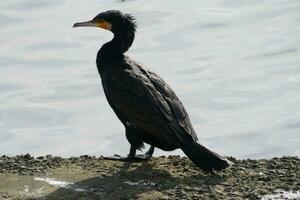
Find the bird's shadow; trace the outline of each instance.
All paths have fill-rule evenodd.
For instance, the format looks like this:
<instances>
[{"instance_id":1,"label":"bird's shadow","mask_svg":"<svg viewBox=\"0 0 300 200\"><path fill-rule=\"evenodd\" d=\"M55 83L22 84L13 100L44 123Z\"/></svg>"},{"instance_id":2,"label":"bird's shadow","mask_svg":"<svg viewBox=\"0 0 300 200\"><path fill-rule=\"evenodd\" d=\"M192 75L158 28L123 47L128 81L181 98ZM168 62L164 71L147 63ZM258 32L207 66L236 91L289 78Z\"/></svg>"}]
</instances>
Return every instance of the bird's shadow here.
<instances>
[{"instance_id":1,"label":"bird's shadow","mask_svg":"<svg viewBox=\"0 0 300 200\"><path fill-rule=\"evenodd\" d=\"M66 188L60 188L48 195L45 199L53 200L64 199L103 199L107 200L128 199L137 199L142 196L146 199L159 199L161 192L168 196L176 198L176 194L178 193L178 188L181 185L189 185L193 187L205 187L209 190L209 187L220 183L226 181L225 178L220 177L213 174L199 173L196 175L187 176L183 174L178 176L175 176L169 173L170 169L166 170L162 168L158 169L154 167L150 162L144 162L135 169L130 168L131 164L125 162L120 170L111 175L103 176L103 175L90 178L77 182Z\"/></svg>"}]
</instances>

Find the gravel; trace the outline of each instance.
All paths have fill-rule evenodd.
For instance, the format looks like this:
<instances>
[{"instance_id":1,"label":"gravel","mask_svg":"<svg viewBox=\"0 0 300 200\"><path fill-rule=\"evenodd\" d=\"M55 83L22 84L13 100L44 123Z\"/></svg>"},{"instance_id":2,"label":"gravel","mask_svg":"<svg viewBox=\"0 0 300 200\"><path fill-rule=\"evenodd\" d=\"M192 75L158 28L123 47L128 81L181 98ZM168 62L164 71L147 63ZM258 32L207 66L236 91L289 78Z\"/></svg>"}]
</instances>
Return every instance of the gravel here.
<instances>
[{"instance_id":1,"label":"gravel","mask_svg":"<svg viewBox=\"0 0 300 200\"><path fill-rule=\"evenodd\" d=\"M64 158L48 155L35 158L28 154L11 157L5 156L0 157L0 172L3 176L11 174L16 176L45 177L51 176L62 181L72 182L72 187L78 187L86 189L81 191L64 188L54 188L37 199L67 199L169 199L269 199L277 196L290 194L291 199L299 198L300 184L300 159L297 157L286 157L267 159L254 160L250 159L240 160L231 157L227 158L235 164L224 170L207 173L201 170L185 157L176 156L160 157L156 157L147 162L133 163L128 163L104 160L100 157L90 156L86 155L78 157ZM16 194L11 194L0 189L0 198L7 199ZM289 197L284 196L284 199L289 199Z\"/></svg>"}]
</instances>

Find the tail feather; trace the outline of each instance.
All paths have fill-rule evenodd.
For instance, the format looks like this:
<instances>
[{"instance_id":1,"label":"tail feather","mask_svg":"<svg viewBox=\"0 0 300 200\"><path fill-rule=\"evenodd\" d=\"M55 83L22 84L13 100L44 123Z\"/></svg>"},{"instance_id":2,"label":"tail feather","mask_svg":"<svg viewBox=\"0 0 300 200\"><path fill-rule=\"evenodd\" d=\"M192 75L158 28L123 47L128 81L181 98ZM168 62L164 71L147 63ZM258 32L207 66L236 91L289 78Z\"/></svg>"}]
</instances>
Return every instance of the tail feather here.
<instances>
[{"instance_id":1,"label":"tail feather","mask_svg":"<svg viewBox=\"0 0 300 200\"><path fill-rule=\"evenodd\" d=\"M196 165L205 171L212 171L213 169L217 170L221 170L224 169L230 165L231 163L230 161L218 154L210 150L204 146L200 144L196 143L193 143L193 144L186 146L182 148L183 151L189 159L193 161Z\"/></svg>"}]
</instances>

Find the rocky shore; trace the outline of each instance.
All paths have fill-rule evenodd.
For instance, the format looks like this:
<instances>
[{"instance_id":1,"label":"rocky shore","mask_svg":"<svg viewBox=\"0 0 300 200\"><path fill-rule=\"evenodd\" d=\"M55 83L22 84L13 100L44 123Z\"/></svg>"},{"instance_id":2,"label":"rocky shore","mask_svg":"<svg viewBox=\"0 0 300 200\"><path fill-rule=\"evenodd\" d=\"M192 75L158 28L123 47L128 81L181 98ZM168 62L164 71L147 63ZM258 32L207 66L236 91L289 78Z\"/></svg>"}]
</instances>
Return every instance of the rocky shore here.
<instances>
[{"instance_id":1,"label":"rocky shore","mask_svg":"<svg viewBox=\"0 0 300 200\"><path fill-rule=\"evenodd\" d=\"M207 173L202 171L186 158L178 156L158 157L154 158L147 162L132 163L103 160L102 157L97 157L85 156L66 158L57 157L49 155L35 158L28 154L11 157L5 156L0 157L0 200L17 199L106 199L110 200L121 199L239 199L300 199L300 159L297 157L286 157L269 159L251 160L237 160L233 158L227 158L235 164L225 170L218 172Z\"/></svg>"}]
</instances>

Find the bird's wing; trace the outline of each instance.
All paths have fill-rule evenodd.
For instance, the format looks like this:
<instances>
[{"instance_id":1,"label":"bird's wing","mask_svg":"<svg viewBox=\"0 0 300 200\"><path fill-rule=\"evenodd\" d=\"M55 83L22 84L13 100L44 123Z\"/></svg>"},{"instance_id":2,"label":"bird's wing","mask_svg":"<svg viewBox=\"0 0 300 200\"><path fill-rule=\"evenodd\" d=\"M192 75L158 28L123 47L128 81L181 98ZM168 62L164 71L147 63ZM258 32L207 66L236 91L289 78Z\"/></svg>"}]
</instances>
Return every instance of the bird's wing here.
<instances>
[{"instance_id":1,"label":"bird's wing","mask_svg":"<svg viewBox=\"0 0 300 200\"><path fill-rule=\"evenodd\" d=\"M167 142L167 144L180 145L190 143L192 140L197 142L197 137L191 123L188 115L184 107L172 89L156 74L147 69L146 69L135 63L130 63L128 68L117 74L113 75L110 88L114 88L109 91L110 104L118 110L117 112L122 113L123 117L141 129L149 133L159 141Z\"/></svg>"},{"instance_id":2,"label":"bird's wing","mask_svg":"<svg viewBox=\"0 0 300 200\"><path fill-rule=\"evenodd\" d=\"M199 140L198 139L196 134L191 123L189 116L185 108L180 100L176 95L175 93L170 87L167 83L165 83L163 79L152 71L148 71L149 77L152 83L156 89L162 95L164 99L168 104L168 105L171 109L172 113L172 116L185 131L194 138L195 141Z\"/></svg>"}]
</instances>

